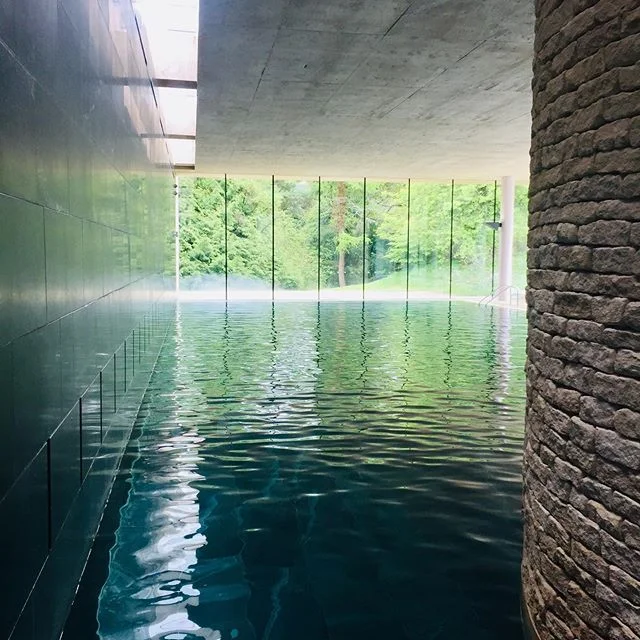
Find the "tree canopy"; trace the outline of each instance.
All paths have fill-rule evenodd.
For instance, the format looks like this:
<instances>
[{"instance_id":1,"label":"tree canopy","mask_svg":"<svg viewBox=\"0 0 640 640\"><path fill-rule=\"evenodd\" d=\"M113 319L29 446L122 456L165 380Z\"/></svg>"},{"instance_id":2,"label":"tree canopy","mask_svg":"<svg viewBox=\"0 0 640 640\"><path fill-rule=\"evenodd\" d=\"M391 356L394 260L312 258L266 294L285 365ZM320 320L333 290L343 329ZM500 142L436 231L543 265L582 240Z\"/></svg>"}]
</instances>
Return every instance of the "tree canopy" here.
<instances>
[{"instance_id":1,"label":"tree canopy","mask_svg":"<svg viewBox=\"0 0 640 640\"><path fill-rule=\"evenodd\" d=\"M227 269L230 275L271 283L273 233L275 286L291 289L314 289L317 283L319 254L319 274L321 287L345 287L362 283L363 269L367 281L391 288L400 283L408 261L411 278L419 288L433 289L439 280L438 269L448 274L450 250L456 271L471 290L479 282L490 282L494 241L493 232L485 223L494 219L494 184L455 184L447 183L412 183L409 200L407 182L367 182L366 189L363 181L322 181L319 189L317 181L275 180L273 195L275 225L272 230L272 187L270 179L229 179L227 183L226 220ZM225 183L223 179L193 178L181 182L181 277L225 273ZM527 187L518 187L516 192L515 249L516 283L524 285L527 218Z\"/></svg>"}]
</instances>

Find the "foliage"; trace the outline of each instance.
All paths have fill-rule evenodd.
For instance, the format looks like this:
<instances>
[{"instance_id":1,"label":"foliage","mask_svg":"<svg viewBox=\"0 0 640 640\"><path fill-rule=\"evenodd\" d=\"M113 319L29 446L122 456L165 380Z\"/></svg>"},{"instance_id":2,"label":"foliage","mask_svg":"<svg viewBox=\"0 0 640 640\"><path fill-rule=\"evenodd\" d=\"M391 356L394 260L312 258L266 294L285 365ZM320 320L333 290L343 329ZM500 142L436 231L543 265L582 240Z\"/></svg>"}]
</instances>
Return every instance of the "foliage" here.
<instances>
[{"instance_id":1,"label":"foliage","mask_svg":"<svg viewBox=\"0 0 640 640\"><path fill-rule=\"evenodd\" d=\"M364 253L366 281L388 280L376 288L401 287L405 281L408 255L411 286L418 289L443 290L441 274L448 273L450 251L455 274L472 274L468 284L485 283L485 290L490 286L492 265L498 253L498 236L485 223L494 219L494 196L497 204L495 215L499 221L500 193L494 193L494 184L454 184L452 210L452 183L411 183L410 220L408 220L408 183L390 182L366 182L366 207L363 182L321 181L318 203L318 181L275 180L272 200L271 180L230 179L227 183L227 265L229 274L270 284L273 252L275 284L281 288L314 289L319 276L321 287L358 285L362 282ZM223 179L196 178L183 180L181 188L181 275L225 274L225 184ZM522 286L526 269L527 189L519 186L516 191L515 254L516 283ZM272 203L275 211L275 226L272 230ZM469 289L460 282L460 293ZM410 231L407 252L407 223ZM363 231L363 213L367 225Z\"/></svg>"}]
</instances>

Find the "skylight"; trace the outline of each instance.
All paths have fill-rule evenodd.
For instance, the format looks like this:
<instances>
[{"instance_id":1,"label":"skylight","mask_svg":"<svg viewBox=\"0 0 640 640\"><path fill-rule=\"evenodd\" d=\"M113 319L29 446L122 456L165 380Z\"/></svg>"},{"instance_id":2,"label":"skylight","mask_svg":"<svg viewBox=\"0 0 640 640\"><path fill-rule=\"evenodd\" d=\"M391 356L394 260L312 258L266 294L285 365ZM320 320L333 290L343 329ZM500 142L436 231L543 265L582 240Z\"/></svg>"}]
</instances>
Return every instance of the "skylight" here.
<instances>
[{"instance_id":1,"label":"skylight","mask_svg":"<svg viewBox=\"0 0 640 640\"><path fill-rule=\"evenodd\" d=\"M170 153L176 169L193 169L195 165L195 145L197 102L197 76L199 0L134 0L133 4L141 27L144 31L154 77L153 79L156 96L162 115Z\"/></svg>"}]
</instances>

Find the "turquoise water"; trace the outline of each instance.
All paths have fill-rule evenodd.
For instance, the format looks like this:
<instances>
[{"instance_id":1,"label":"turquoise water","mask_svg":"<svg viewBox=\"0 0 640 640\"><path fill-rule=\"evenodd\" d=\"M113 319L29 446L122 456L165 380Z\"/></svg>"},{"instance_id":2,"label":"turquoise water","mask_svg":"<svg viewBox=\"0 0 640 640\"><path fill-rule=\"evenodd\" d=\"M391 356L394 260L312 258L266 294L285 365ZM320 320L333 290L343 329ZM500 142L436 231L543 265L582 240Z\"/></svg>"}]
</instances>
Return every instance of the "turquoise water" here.
<instances>
[{"instance_id":1,"label":"turquoise water","mask_svg":"<svg viewBox=\"0 0 640 640\"><path fill-rule=\"evenodd\" d=\"M525 318L522 314L463 303L368 303L355 303L236 303L191 303L180 306L176 324L162 352L144 404L122 503L97 604L93 615L101 639L422 640L516 640L522 637L519 603L521 452L523 435ZM91 561L83 580L96 583ZM64 640L92 636L67 633Z\"/></svg>"}]
</instances>

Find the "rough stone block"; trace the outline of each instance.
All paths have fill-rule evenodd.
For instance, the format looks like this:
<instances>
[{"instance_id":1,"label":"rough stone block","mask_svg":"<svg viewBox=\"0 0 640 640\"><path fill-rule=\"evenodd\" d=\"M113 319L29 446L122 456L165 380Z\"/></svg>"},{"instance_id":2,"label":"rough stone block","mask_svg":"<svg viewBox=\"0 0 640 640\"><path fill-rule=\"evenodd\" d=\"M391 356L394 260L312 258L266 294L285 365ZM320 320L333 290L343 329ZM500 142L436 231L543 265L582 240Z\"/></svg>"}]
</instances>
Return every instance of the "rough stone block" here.
<instances>
[{"instance_id":1,"label":"rough stone block","mask_svg":"<svg viewBox=\"0 0 640 640\"><path fill-rule=\"evenodd\" d=\"M637 200L640 196L640 173L636 173L624 176L621 182L620 189L620 193L622 197L631 200ZM638 152L635 148L634 151Z\"/></svg>"},{"instance_id":2,"label":"rough stone block","mask_svg":"<svg viewBox=\"0 0 640 640\"><path fill-rule=\"evenodd\" d=\"M609 640L638 640L640 636L638 635L621 622L614 617L611 622L611 628L609 634Z\"/></svg>"},{"instance_id":3,"label":"rough stone block","mask_svg":"<svg viewBox=\"0 0 640 640\"><path fill-rule=\"evenodd\" d=\"M553 401L559 410L576 415L580 409L580 402L581 394L577 391L560 387L556 387Z\"/></svg>"},{"instance_id":4,"label":"rough stone block","mask_svg":"<svg viewBox=\"0 0 640 640\"><path fill-rule=\"evenodd\" d=\"M533 288L541 289L560 290L564 288L568 275L567 273L558 271L537 269L535 270L529 270L527 275L528 279L528 285Z\"/></svg>"},{"instance_id":5,"label":"rough stone block","mask_svg":"<svg viewBox=\"0 0 640 640\"><path fill-rule=\"evenodd\" d=\"M630 234L631 222L620 220L599 220L592 223L579 227L578 235L579 241L582 244L597 246L611 246L615 247L624 246L628 243Z\"/></svg>"},{"instance_id":6,"label":"rough stone block","mask_svg":"<svg viewBox=\"0 0 640 640\"><path fill-rule=\"evenodd\" d=\"M602 557L611 564L616 566L635 578L640 580L640 552L629 548L622 542L616 539L606 532L602 532Z\"/></svg>"},{"instance_id":7,"label":"rough stone block","mask_svg":"<svg viewBox=\"0 0 640 640\"><path fill-rule=\"evenodd\" d=\"M563 269L569 271L587 271L592 269L592 252L590 248L582 245L566 246L560 246L556 245L557 248L554 254L555 264L559 269Z\"/></svg>"},{"instance_id":8,"label":"rough stone block","mask_svg":"<svg viewBox=\"0 0 640 640\"><path fill-rule=\"evenodd\" d=\"M638 480L635 474L629 474L627 470L620 466L609 462L597 456L591 471L591 475L599 481L608 486L636 500L640 500L640 488L638 485Z\"/></svg>"},{"instance_id":9,"label":"rough stone block","mask_svg":"<svg viewBox=\"0 0 640 640\"><path fill-rule=\"evenodd\" d=\"M611 505L613 494L613 490L612 488L597 481L589 477L582 478L581 489L587 499L598 501L604 505Z\"/></svg>"},{"instance_id":10,"label":"rough stone block","mask_svg":"<svg viewBox=\"0 0 640 640\"><path fill-rule=\"evenodd\" d=\"M636 351L640 351L640 334L633 332L608 328L604 328L602 336L602 342L608 346L618 349L627 349ZM630 312L629 306L627 306L626 313Z\"/></svg>"},{"instance_id":11,"label":"rough stone block","mask_svg":"<svg viewBox=\"0 0 640 640\"><path fill-rule=\"evenodd\" d=\"M635 277L631 275L607 274L603 274L588 272L574 272L569 274L567 285L568 289L577 292L581 292L596 295L604 295L614 297L622 297L640 300L640 285ZM635 261L633 268L637 270L639 262L637 255Z\"/></svg>"},{"instance_id":12,"label":"rough stone block","mask_svg":"<svg viewBox=\"0 0 640 640\"><path fill-rule=\"evenodd\" d=\"M616 593L607 586L598 581L596 588L596 598L599 604L608 612L632 628L636 628L640 629L640 607L635 606L630 602ZM614 574L613 569L611 574L612 580Z\"/></svg>"},{"instance_id":13,"label":"rough stone block","mask_svg":"<svg viewBox=\"0 0 640 640\"><path fill-rule=\"evenodd\" d=\"M579 511L585 515L587 515L588 505L589 500L579 489L574 486L571 491L569 499L569 503Z\"/></svg>"},{"instance_id":14,"label":"rough stone block","mask_svg":"<svg viewBox=\"0 0 640 640\"><path fill-rule=\"evenodd\" d=\"M539 318L537 325L539 329L549 334L564 334L567 319L559 315L548 313L543 313Z\"/></svg>"},{"instance_id":15,"label":"rough stone block","mask_svg":"<svg viewBox=\"0 0 640 640\"><path fill-rule=\"evenodd\" d=\"M615 431L597 428L596 431L596 453L600 455L607 460L621 465L634 471L640 471L640 443L635 442L623 437Z\"/></svg>"},{"instance_id":16,"label":"rough stone block","mask_svg":"<svg viewBox=\"0 0 640 640\"><path fill-rule=\"evenodd\" d=\"M640 503L637 502L619 492L614 491L611 504L613 509L632 522L640 522Z\"/></svg>"},{"instance_id":17,"label":"rough stone block","mask_svg":"<svg viewBox=\"0 0 640 640\"><path fill-rule=\"evenodd\" d=\"M616 355L615 351L600 344L588 342L579 342L576 351L578 361L586 365L605 372L613 372Z\"/></svg>"},{"instance_id":18,"label":"rough stone block","mask_svg":"<svg viewBox=\"0 0 640 640\"><path fill-rule=\"evenodd\" d=\"M567 603L571 608L579 617L583 621L600 634L606 636L610 626L610 621L608 617L602 615L602 611L601 606L578 585L572 581L568 586L566 597L567 597Z\"/></svg>"},{"instance_id":19,"label":"rough stone block","mask_svg":"<svg viewBox=\"0 0 640 640\"><path fill-rule=\"evenodd\" d=\"M567 244L574 244L578 242L578 229L577 225L569 223L560 223L557 227L557 233L556 237L558 243Z\"/></svg>"},{"instance_id":20,"label":"rough stone block","mask_svg":"<svg viewBox=\"0 0 640 640\"><path fill-rule=\"evenodd\" d=\"M577 361L579 357L578 348L578 343L572 339L564 336L553 336L549 343L548 352L550 356L570 361Z\"/></svg>"},{"instance_id":21,"label":"rough stone block","mask_svg":"<svg viewBox=\"0 0 640 640\"><path fill-rule=\"evenodd\" d=\"M631 247L605 247L593 249L592 258L592 264L593 270L602 273L631 274L634 272L636 254L636 250Z\"/></svg>"},{"instance_id":22,"label":"rough stone block","mask_svg":"<svg viewBox=\"0 0 640 640\"><path fill-rule=\"evenodd\" d=\"M615 324L620 323L625 314L625 310L627 306L628 302L626 298L590 297L591 305L592 320L604 324Z\"/></svg>"},{"instance_id":23,"label":"rough stone block","mask_svg":"<svg viewBox=\"0 0 640 640\"><path fill-rule=\"evenodd\" d=\"M574 640L575 635L569 626L568 626L551 612L547 612L545 620L546 621L546 625L553 635L553 637L559 640Z\"/></svg>"},{"instance_id":24,"label":"rough stone block","mask_svg":"<svg viewBox=\"0 0 640 640\"><path fill-rule=\"evenodd\" d=\"M596 584L596 579L589 573L583 570L577 565L566 551L562 547L557 547L552 554L552 558L559 567L589 595L595 596Z\"/></svg>"},{"instance_id":25,"label":"rough stone block","mask_svg":"<svg viewBox=\"0 0 640 640\"><path fill-rule=\"evenodd\" d=\"M609 564L603 560L603 558L586 547L576 540L572 540L571 545L571 556L578 565L596 577L606 582L609 576Z\"/></svg>"},{"instance_id":26,"label":"rough stone block","mask_svg":"<svg viewBox=\"0 0 640 640\"><path fill-rule=\"evenodd\" d=\"M605 506L594 500L590 500L587 505L586 513L585 514L597 524L603 530L618 538L622 536L620 529L622 518L608 510Z\"/></svg>"},{"instance_id":27,"label":"rough stone block","mask_svg":"<svg viewBox=\"0 0 640 640\"><path fill-rule=\"evenodd\" d=\"M595 453L587 453L574 442L570 440L565 444L565 454L566 460L576 466L586 474L592 473L596 462L596 457Z\"/></svg>"},{"instance_id":28,"label":"rough stone block","mask_svg":"<svg viewBox=\"0 0 640 640\"><path fill-rule=\"evenodd\" d=\"M575 486L579 486L583 475L579 468L558 457L554 461L554 471L560 479L570 482Z\"/></svg>"},{"instance_id":29,"label":"rough stone block","mask_svg":"<svg viewBox=\"0 0 640 640\"><path fill-rule=\"evenodd\" d=\"M582 396L580 402L580 408L579 415L582 420L603 427L611 427L616 410L612 405L604 401L588 396Z\"/></svg>"},{"instance_id":30,"label":"rough stone block","mask_svg":"<svg viewBox=\"0 0 640 640\"><path fill-rule=\"evenodd\" d=\"M629 547L636 549L640 549L640 528L637 524L625 521L621 525L621 532L623 540Z\"/></svg>"},{"instance_id":31,"label":"rough stone block","mask_svg":"<svg viewBox=\"0 0 640 640\"><path fill-rule=\"evenodd\" d=\"M540 313L551 312L553 311L554 301L554 291L530 289L527 293L528 304Z\"/></svg>"},{"instance_id":32,"label":"rough stone block","mask_svg":"<svg viewBox=\"0 0 640 640\"><path fill-rule=\"evenodd\" d=\"M591 368L577 364L570 363L565 365L562 374L558 379L558 383L564 384L585 394L592 395L596 372Z\"/></svg>"},{"instance_id":33,"label":"rough stone block","mask_svg":"<svg viewBox=\"0 0 640 640\"><path fill-rule=\"evenodd\" d=\"M637 331L640 331L640 302L629 302L626 306L623 314L621 318L621 322L622 326L630 328Z\"/></svg>"},{"instance_id":34,"label":"rough stone block","mask_svg":"<svg viewBox=\"0 0 640 640\"><path fill-rule=\"evenodd\" d=\"M618 351L615 360L615 371L620 374L638 378L640 377L640 353L625 349Z\"/></svg>"},{"instance_id":35,"label":"rough stone block","mask_svg":"<svg viewBox=\"0 0 640 640\"><path fill-rule=\"evenodd\" d=\"M619 67L625 67L637 64L640 59L640 34L634 34L617 42L610 44L604 48L604 57L605 67L608 69Z\"/></svg>"},{"instance_id":36,"label":"rough stone block","mask_svg":"<svg viewBox=\"0 0 640 640\"><path fill-rule=\"evenodd\" d=\"M640 408L640 381L628 378L597 372L596 372L593 378L591 387L593 395L612 403L638 411Z\"/></svg>"},{"instance_id":37,"label":"rough stone block","mask_svg":"<svg viewBox=\"0 0 640 640\"><path fill-rule=\"evenodd\" d=\"M556 517L566 530L570 531L572 538L580 541L588 548L596 553L600 548L600 530L598 526L573 507L568 505L564 512L556 514Z\"/></svg>"},{"instance_id":38,"label":"rough stone block","mask_svg":"<svg viewBox=\"0 0 640 640\"><path fill-rule=\"evenodd\" d=\"M592 307L592 297L588 295L584 294L560 291L556 293L554 310L554 314L570 318L574 318L591 319Z\"/></svg>"},{"instance_id":39,"label":"rough stone block","mask_svg":"<svg viewBox=\"0 0 640 640\"><path fill-rule=\"evenodd\" d=\"M566 335L577 340L593 342L599 342L602 336L603 329L603 325L589 320L572 320L567 321L565 329Z\"/></svg>"},{"instance_id":40,"label":"rough stone block","mask_svg":"<svg viewBox=\"0 0 640 640\"><path fill-rule=\"evenodd\" d=\"M624 408L624 409L617 410L613 416L612 423L613 428L622 436L640 441L640 414L629 409Z\"/></svg>"},{"instance_id":41,"label":"rough stone block","mask_svg":"<svg viewBox=\"0 0 640 640\"><path fill-rule=\"evenodd\" d=\"M618 69L618 77L620 89L626 92L640 89L640 63L638 64Z\"/></svg>"},{"instance_id":42,"label":"rough stone block","mask_svg":"<svg viewBox=\"0 0 640 640\"><path fill-rule=\"evenodd\" d=\"M622 570L615 566L612 566L610 570L610 584L612 589L630 602L636 605L640 605L640 582ZM640 625L637 626L640 630Z\"/></svg>"}]
</instances>

